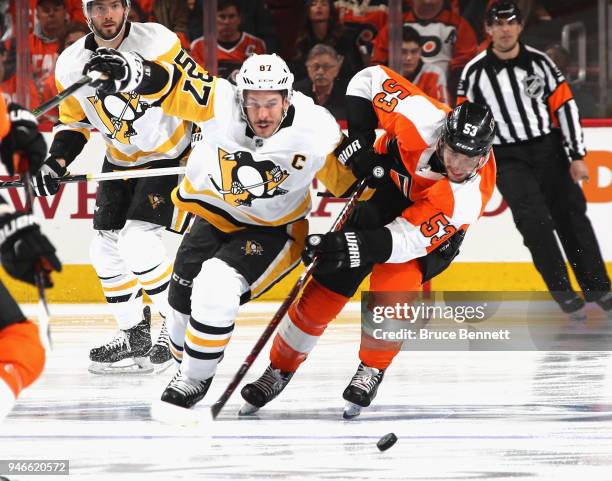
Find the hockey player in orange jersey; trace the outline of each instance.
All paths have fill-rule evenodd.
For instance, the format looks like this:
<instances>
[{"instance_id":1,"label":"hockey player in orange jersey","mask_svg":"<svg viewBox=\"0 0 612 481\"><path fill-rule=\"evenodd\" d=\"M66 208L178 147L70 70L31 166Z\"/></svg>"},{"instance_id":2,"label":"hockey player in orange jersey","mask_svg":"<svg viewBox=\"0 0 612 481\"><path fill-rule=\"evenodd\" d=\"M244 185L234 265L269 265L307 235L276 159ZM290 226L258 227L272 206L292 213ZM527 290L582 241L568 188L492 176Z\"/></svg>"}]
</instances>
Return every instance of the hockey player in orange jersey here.
<instances>
[{"instance_id":1,"label":"hockey player in orange jersey","mask_svg":"<svg viewBox=\"0 0 612 481\"><path fill-rule=\"evenodd\" d=\"M0 281L0 421L4 418L12 408L19 393L35 381L41 373L45 362L45 353L39 338L37 326L27 319L2 283ZM0 195L0 256L4 270L13 277L33 285L35 264L39 264L45 270L46 278L50 285L49 272L53 270L61 270L61 264L56 256L54 247L42 233L33 216L23 212L16 212ZM15 163L24 160L13 155L18 152L23 153L29 161L30 172L36 171L43 161L46 153L46 144L38 130L35 116L14 103L7 108L4 98L0 93L0 151L2 160L10 176L20 167Z\"/></svg>"},{"instance_id":2,"label":"hockey player in orange jersey","mask_svg":"<svg viewBox=\"0 0 612 481\"><path fill-rule=\"evenodd\" d=\"M340 148L339 159L344 159L358 178L368 177L374 165L384 164L388 173L370 200L359 203L347 227L340 232L308 236L304 256L307 262L317 255L318 263L312 279L282 321L270 352L271 364L259 379L243 388L241 393L246 402L240 414L253 413L279 394L308 355L325 329L355 292L362 280L371 272L370 292L415 292L425 282L443 271L457 254L467 228L480 217L494 190L496 169L491 147L495 124L488 108L473 103L463 104L451 111L448 107L426 96L410 82L386 67L377 66L362 70L350 82L347 91L349 138ZM356 373L342 395L347 402L345 418L354 417L373 400L385 372L402 344L376 342L364 332L359 353L360 363ZM384 131L371 148L377 125Z\"/></svg>"}]
</instances>

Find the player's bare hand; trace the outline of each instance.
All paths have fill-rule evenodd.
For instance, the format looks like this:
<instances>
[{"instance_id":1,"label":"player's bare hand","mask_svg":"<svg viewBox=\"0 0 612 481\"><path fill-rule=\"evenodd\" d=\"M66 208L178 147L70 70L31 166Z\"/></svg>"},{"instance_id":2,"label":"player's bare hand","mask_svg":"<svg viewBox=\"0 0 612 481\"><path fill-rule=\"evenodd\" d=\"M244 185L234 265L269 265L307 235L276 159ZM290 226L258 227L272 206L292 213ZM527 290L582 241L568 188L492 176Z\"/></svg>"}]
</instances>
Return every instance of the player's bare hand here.
<instances>
[{"instance_id":1,"label":"player's bare hand","mask_svg":"<svg viewBox=\"0 0 612 481\"><path fill-rule=\"evenodd\" d=\"M583 180L587 182L589 181L589 174L587 166L583 160L573 160L570 165L570 174L574 182L578 183Z\"/></svg>"}]
</instances>

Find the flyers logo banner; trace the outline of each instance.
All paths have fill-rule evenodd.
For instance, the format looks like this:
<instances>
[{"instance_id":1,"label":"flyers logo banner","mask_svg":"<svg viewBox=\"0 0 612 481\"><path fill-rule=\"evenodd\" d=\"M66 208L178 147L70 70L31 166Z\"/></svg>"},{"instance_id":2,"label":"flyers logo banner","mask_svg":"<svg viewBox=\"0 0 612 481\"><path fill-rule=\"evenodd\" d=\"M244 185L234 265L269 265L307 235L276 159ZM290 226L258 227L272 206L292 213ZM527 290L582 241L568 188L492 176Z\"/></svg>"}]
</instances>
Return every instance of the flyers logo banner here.
<instances>
[{"instance_id":1,"label":"flyers logo banner","mask_svg":"<svg viewBox=\"0 0 612 481\"><path fill-rule=\"evenodd\" d=\"M225 201L235 206L251 206L253 200L272 197L286 194L287 191L279 187L290 175L273 162L269 160L255 161L250 152L242 151L228 153L222 149L218 149L218 157L221 175L221 186L210 176L211 181L217 191L222 195Z\"/></svg>"},{"instance_id":2,"label":"flyers logo banner","mask_svg":"<svg viewBox=\"0 0 612 481\"><path fill-rule=\"evenodd\" d=\"M134 121L143 116L149 107L147 103L139 101L141 95L133 93L117 93L115 94L88 97L88 99L94 107L99 117L104 124L107 130L105 133L108 138L124 144L130 144L130 138L138 133L133 127Z\"/></svg>"}]
</instances>

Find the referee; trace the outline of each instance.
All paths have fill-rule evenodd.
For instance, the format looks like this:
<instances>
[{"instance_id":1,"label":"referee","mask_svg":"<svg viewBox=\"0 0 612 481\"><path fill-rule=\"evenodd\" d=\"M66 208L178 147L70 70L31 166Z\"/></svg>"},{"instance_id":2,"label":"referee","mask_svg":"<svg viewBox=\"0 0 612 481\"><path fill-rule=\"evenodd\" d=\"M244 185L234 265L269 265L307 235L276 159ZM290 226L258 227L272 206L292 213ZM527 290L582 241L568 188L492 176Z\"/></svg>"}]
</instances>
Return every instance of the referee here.
<instances>
[{"instance_id":1,"label":"referee","mask_svg":"<svg viewBox=\"0 0 612 481\"><path fill-rule=\"evenodd\" d=\"M572 320L585 320L584 300L572 290L564 259L555 236L555 230L587 301L595 301L612 317L612 296L610 282L592 226L586 215L586 201L578 182L582 180L588 181L588 170L584 163L585 148L578 109L569 87L562 74L549 57L537 50L521 43L519 37L523 28L521 12L513 1L501 0L493 4L487 13L487 32L491 37L491 45L468 63L463 70L458 88L457 104L466 100L489 105L497 124L494 148L498 169L497 187L510 207L517 228L523 237L525 246L530 250L535 265L555 300Z\"/></svg>"}]
</instances>

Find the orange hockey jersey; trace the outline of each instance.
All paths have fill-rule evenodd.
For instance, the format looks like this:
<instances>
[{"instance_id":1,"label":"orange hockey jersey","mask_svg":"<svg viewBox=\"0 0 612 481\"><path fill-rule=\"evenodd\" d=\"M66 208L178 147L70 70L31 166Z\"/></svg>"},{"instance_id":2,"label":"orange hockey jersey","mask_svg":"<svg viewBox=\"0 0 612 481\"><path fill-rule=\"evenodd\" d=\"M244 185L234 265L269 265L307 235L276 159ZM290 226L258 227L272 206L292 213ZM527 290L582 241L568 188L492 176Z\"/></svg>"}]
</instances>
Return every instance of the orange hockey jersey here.
<instances>
[{"instance_id":1,"label":"orange hockey jersey","mask_svg":"<svg viewBox=\"0 0 612 481\"><path fill-rule=\"evenodd\" d=\"M403 22L418 31L422 39L422 56L425 63L433 63L439 67L448 74L452 71L460 70L468 61L476 55L478 46L476 35L469 23L451 8L446 7L433 19L425 21L417 18L412 10L404 13ZM374 50L371 60L371 64L388 64L389 45L388 28L384 27L374 40Z\"/></svg>"},{"instance_id":2,"label":"orange hockey jersey","mask_svg":"<svg viewBox=\"0 0 612 481\"><path fill-rule=\"evenodd\" d=\"M421 61L412 76L407 78L427 95L445 104L449 104L449 100L446 75L440 68L433 64L426 64Z\"/></svg>"},{"instance_id":3,"label":"orange hockey jersey","mask_svg":"<svg viewBox=\"0 0 612 481\"><path fill-rule=\"evenodd\" d=\"M364 69L354 76L347 88L347 96L360 97L370 102L384 133L375 143L375 150L380 153L391 153L394 160L390 175L396 186L412 203L400 216L386 226L391 231L393 242L392 254L387 262L400 263L424 256L450 237L459 229L465 229L479 218L492 195L495 186L496 168L492 152L484 166L471 178L461 183L453 183L436 168L436 147L449 107L425 96L413 84L387 67L375 66Z\"/></svg>"},{"instance_id":4,"label":"orange hockey jersey","mask_svg":"<svg viewBox=\"0 0 612 481\"><path fill-rule=\"evenodd\" d=\"M253 54L266 54L266 43L261 39L243 31L240 39L234 46L229 49L224 48L221 44L217 44L218 77L229 78L234 71L238 70L246 58ZM202 66L206 66L204 43L204 38L200 37L193 41L190 48L191 56Z\"/></svg>"}]
</instances>

